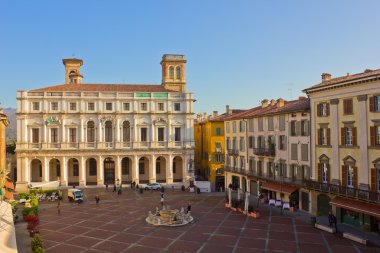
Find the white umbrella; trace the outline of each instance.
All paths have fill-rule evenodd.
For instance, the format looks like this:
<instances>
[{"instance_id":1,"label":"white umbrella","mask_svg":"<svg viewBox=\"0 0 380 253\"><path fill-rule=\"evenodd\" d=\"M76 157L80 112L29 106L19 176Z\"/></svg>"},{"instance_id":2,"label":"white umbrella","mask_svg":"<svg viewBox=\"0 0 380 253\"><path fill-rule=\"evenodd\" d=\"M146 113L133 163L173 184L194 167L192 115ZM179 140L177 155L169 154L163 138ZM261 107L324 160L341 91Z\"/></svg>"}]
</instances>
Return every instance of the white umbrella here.
<instances>
[{"instance_id":1,"label":"white umbrella","mask_svg":"<svg viewBox=\"0 0 380 253\"><path fill-rule=\"evenodd\" d=\"M249 201L248 203L249 199L249 192L245 192L245 204L244 211L247 212L248 212L248 207Z\"/></svg>"}]
</instances>

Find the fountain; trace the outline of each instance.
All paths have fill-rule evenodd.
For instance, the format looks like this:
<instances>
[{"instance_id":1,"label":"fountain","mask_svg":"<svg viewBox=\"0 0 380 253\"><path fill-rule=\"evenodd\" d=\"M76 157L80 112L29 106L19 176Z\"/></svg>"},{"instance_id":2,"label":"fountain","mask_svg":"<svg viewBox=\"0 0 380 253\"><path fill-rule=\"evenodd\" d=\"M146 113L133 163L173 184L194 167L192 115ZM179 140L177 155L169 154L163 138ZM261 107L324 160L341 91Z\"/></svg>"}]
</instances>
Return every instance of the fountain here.
<instances>
[{"instance_id":1,"label":"fountain","mask_svg":"<svg viewBox=\"0 0 380 253\"><path fill-rule=\"evenodd\" d=\"M170 209L170 206L165 207L165 205L162 210L158 210L156 206L156 211L154 215L150 210L146 219L146 222L153 225L158 226L182 226L187 224L193 221L194 219L191 215L190 211L186 213L184 212L184 208L181 208L181 210L175 209Z\"/></svg>"}]
</instances>

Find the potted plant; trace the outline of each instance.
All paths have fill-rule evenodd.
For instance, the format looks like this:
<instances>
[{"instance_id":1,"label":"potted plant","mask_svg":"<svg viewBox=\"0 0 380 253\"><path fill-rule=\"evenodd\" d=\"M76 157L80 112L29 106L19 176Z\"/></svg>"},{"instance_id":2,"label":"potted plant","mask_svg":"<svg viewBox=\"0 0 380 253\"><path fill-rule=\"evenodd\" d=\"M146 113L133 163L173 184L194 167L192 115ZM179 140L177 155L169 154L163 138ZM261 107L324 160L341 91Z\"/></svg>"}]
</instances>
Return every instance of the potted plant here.
<instances>
[{"instance_id":1,"label":"potted plant","mask_svg":"<svg viewBox=\"0 0 380 253\"><path fill-rule=\"evenodd\" d=\"M30 236L30 237L34 237L35 233L38 233L37 227L39 224L39 220L38 216L34 215L27 215L25 219L25 221L28 223L27 228L28 232L29 230Z\"/></svg>"},{"instance_id":2,"label":"potted plant","mask_svg":"<svg viewBox=\"0 0 380 253\"><path fill-rule=\"evenodd\" d=\"M44 246L42 241L39 235L37 234L33 239L31 243L32 252L35 253L43 253L44 251Z\"/></svg>"}]
</instances>

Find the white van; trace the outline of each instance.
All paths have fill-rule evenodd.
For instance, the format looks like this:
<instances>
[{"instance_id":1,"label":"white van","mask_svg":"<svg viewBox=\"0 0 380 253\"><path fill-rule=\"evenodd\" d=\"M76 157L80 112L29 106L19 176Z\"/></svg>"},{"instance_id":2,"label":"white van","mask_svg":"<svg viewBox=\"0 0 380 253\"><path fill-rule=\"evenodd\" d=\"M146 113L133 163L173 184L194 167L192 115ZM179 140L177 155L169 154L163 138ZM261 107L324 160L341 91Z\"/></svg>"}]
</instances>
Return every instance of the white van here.
<instances>
[{"instance_id":1,"label":"white van","mask_svg":"<svg viewBox=\"0 0 380 253\"><path fill-rule=\"evenodd\" d=\"M83 202L83 191L79 189L71 188L73 189L68 189L68 197L69 201L82 202Z\"/></svg>"}]
</instances>

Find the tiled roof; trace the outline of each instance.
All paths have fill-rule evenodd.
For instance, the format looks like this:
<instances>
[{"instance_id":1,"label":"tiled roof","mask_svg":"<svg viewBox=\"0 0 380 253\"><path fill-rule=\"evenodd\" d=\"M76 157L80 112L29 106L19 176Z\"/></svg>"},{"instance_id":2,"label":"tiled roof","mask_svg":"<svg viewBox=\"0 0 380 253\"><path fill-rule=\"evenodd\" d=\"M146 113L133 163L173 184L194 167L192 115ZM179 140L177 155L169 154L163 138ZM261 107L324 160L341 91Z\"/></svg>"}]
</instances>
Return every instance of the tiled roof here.
<instances>
[{"instance_id":1,"label":"tiled roof","mask_svg":"<svg viewBox=\"0 0 380 253\"><path fill-rule=\"evenodd\" d=\"M54 92L87 91L100 91L121 92L176 92L171 90L166 89L161 85L152 85L130 84L64 84L31 90L29 91L33 92Z\"/></svg>"},{"instance_id":2,"label":"tiled roof","mask_svg":"<svg viewBox=\"0 0 380 253\"><path fill-rule=\"evenodd\" d=\"M307 97L302 99L290 101L284 101L284 106L280 107L277 106L277 104L271 105L270 104L266 107L262 108L262 106L261 105L244 111L239 113L226 116L223 120L231 120L244 118L248 118L267 115L276 114L295 112L302 111L308 111L310 108L310 101Z\"/></svg>"},{"instance_id":3,"label":"tiled roof","mask_svg":"<svg viewBox=\"0 0 380 253\"><path fill-rule=\"evenodd\" d=\"M239 109L232 109L232 114L228 115L230 114L224 113L222 114L217 116L213 116L208 120L213 122L224 121L226 117L227 118L231 116L235 115L242 112L246 111L247 110Z\"/></svg>"},{"instance_id":4,"label":"tiled roof","mask_svg":"<svg viewBox=\"0 0 380 253\"><path fill-rule=\"evenodd\" d=\"M306 93L307 93L312 90L315 89L327 87L331 85L335 85L341 83L350 81L354 81L360 79L366 78L378 75L380 75L380 69L375 69L377 70L367 70L361 73L334 78L331 79L317 84L310 87L302 91Z\"/></svg>"}]
</instances>

